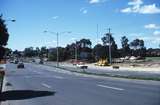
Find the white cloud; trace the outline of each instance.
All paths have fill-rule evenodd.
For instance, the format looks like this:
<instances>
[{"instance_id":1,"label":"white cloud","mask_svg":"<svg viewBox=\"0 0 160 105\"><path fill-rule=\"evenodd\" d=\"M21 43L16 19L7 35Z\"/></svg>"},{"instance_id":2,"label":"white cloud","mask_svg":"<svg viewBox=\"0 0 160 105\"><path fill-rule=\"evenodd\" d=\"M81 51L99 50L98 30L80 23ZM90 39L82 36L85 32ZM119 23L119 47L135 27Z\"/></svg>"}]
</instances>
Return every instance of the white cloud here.
<instances>
[{"instance_id":1,"label":"white cloud","mask_svg":"<svg viewBox=\"0 0 160 105\"><path fill-rule=\"evenodd\" d=\"M158 36L160 36L160 31L157 31L157 30L153 32L153 35Z\"/></svg>"},{"instance_id":2,"label":"white cloud","mask_svg":"<svg viewBox=\"0 0 160 105\"><path fill-rule=\"evenodd\" d=\"M160 13L160 8L155 5L157 4L143 5L143 1L141 0L131 0L133 1L128 3L129 7L122 9L121 10L122 13L133 13L148 14L153 14Z\"/></svg>"},{"instance_id":3,"label":"white cloud","mask_svg":"<svg viewBox=\"0 0 160 105\"><path fill-rule=\"evenodd\" d=\"M160 8L156 7L156 4L153 4L149 5L145 5L140 8L139 13L146 14L153 14L160 13Z\"/></svg>"},{"instance_id":4,"label":"white cloud","mask_svg":"<svg viewBox=\"0 0 160 105\"><path fill-rule=\"evenodd\" d=\"M89 3L92 4L96 4L101 3L107 1L105 0L89 0Z\"/></svg>"},{"instance_id":5,"label":"white cloud","mask_svg":"<svg viewBox=\"0 0 160 105\"><path fill-rule=\"evenodd\" d=\"M99 3L101 1L99 0L90 0L89 2L90 4Z\"/></svg>"},{"instance_id":6,"label":"white cloud","mask_svg":"<svg viewBox=\"0 0 160 105\"><path fill-rule=\"evenodd\" d=\"M144 26L144 28L149 29L159 29L160 27L160 26L159 26L155 24L148 24Z\"/></svg>"},{"instance_id":7,"label":"white cloud","mask_svg":"<svg viewBox=\"0 0 160 105\"><path fill-rule=\"evenodd\" d=\"M59 16L55 16L51 18L54 19L55 19L55 20L59 18Z\"/></svg>"},{"instance_id":8,"label":"white cloud","mask_svg":"<svg viewBox=\"0 0 160 105\"><path fill-rule=\"evenodd\" d=\"M153 44L157 44L158 45L160 41L160 37L146 36L148 37L140 37L140 39L142 39L147 43Z\"/></svg>"},{"instance_id":9,"label":"white cloud","mask_svg":"<svg viewBox=\"0 0 160 105\"><path fill-rule=\"evenodd\" d=\"M132 0L132 1L127 4L129 5L139 5L143 4L142 0Z\"/></svg>"},{"instance_id":10,"label":"white cloud","mask_svg":"<svg viewBox=\"0 0 160 105\"><path fill-rule=\"evenodd\" d=\"M132 12L132 9L131 8L125 8L120 11L124 13L128 13Z\"/></svg>"},{"instance_id":11,"label":"white cloud","mask_svg":"<svg viewBox=\"0 0 160 105\"><path fill-rule=\"evenodd\" d=\"M83 8L80 9L80 12L84 14L87 14L88 12L88 10L87 9L83 7Z\"/></svg>"},{"instance_id":12,"label":"white cloud","mask_svg":"<svg viewBox=\"0 0 160 105\"><path fill-rule=\"evenodd\" d=\"M89 11L85 10L82 10L84 11L81 13L85 14Z\"/></svg>"}]
</instances>

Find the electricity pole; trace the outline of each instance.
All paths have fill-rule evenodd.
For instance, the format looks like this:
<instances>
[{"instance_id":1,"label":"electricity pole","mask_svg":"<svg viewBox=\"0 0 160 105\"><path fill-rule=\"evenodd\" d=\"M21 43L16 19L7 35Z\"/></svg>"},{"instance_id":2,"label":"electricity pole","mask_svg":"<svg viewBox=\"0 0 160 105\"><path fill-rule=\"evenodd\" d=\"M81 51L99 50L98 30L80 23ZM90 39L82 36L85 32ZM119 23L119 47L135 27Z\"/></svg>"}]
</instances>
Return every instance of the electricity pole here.
<instances>
[{"instance_id":1,"label":"electricity pole","mask_svg":"<svg viewBox=\"0 0 160 105\"><path fill-rule=\"evenodd\" d=\"M109 60L110 64L112 64L112 60L111 47L111 35L110 30L112 29L108 28L109 33L108 31L109 37Z\"/></svg>"},{"instance_id":2,"label":"electricity pole","mask_svg":"<svg viewBox=\"0 0 160 105\"><path fill-rule=\"evenodd\" d=\"M58 46L59 42L59 33L57 32L56 36L57 34L57 67L59 67L59 50Z\"/></svg>"},{"instance_id":3,"label":"electricity pole","mask_svg":"<svg viewBox=\"0 0 160 105\"><path fill-rule=\"evenodd\" d=\"M98 43L98 23L97 25L97 45Z\"/></svg>"},{"instance_id":4,"label":"electricity pole","mask_svg":"<svg viewBox=\"0 0 160 105\"><path fill-rule=\"evenodd\" d=\"M75 41L75 61L77 64L77 58L78 60L77 53L77 41Z\"/></svg>"}]
</instances>

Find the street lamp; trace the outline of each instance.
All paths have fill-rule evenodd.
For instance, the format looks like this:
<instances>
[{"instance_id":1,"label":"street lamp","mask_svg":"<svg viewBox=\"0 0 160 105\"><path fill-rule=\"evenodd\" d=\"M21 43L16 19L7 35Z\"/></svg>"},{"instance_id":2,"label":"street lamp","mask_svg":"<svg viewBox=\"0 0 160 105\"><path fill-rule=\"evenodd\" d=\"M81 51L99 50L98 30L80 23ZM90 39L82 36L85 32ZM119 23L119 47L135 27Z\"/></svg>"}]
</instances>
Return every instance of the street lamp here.
<instances>
[{"instance_id":1,"label":"street lamp","mask_svg":"<svg viewBox=\"0 0 160 105\"><path fill-rule=\"evenodd\" d=\"M67 33L72 33L70 31L58 32L46 31L45 29L44 33L49 33L53 34L57 36L57 67L59 67L59 47L58 49L59 43L59 35Z\"/></svg>"},{"instance_id":2,"label":"street lamp","mask_svg":"<svg viewBox=\"0 0 160 105\"><path fill-rule=\"evenodd\" d=\"M109 46L109 60L110 64L112 64L112 60L111 47L112 43L111 42L111 35L110 30L112 29L108 28L109 33L108 31L109 37L109 44L108 42Z\"/></svg>"},{"instance_id":3,"label":"street lamp","mask_svg":"<svg viewBox=\"0 0 160 105\"><path fill-rule=\"evenodd\" d=\"M78 56L77 53L77 41L75 39L75 62L77 63Z\"/></svg>"},{"instance_id":4,"label":"street lamp","mask_svg":"<svg viewBox=\"0 0 160 105\"><path fill-rule=\"evenodd\" d=\"M16 22L16 20L14 19L5 19L5 21Z\"/></svg>"}]
</instances>

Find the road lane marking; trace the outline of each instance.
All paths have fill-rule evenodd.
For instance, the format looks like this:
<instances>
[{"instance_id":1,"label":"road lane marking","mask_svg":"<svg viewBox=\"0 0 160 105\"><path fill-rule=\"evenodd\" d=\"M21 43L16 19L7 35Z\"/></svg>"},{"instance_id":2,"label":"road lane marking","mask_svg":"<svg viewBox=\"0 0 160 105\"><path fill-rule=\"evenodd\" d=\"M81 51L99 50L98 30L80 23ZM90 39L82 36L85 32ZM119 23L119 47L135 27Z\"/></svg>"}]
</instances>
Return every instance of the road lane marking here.
<instances>
[{"instance_id":1,"label":"road lane marking","mask_svg":"<svg viewBox=\"0 0 160 105\"><path fill-rule=\"evenodd\" d=\"M58 76L54 76L54 78L60 79L64 79L64 77Z\"/></svg>"},{"instance_id":2,"label":"road lane marking","mask_svg":"<svg viewBox=\"0 0 160 105\"><path fill-rule=\"evenodd\" d=\"M99 85L101 84L97 85L97 86L105 88L107 88L115 90L123 91L125 89L114 87L103 85Z\"/></svg>"},{"instance_id":3,"label":"road lane marking","mask_svg":"<svg viewBox=\"0 0 160 105\"><path fill-rule=\"evenodd\" d=\"M48 88L50 88L52 87L44 83L41 84L41 85Z\"/></svg>"},{"instance_id":4,"label":"road lane marking","mask_svg":"<svg viewBox=\"0 0 160 105\"><path fill-rule=\"evenodd\" d=\"M42 72L34 71L33 72L38 74L42 74Z\"/></svg>"}]
</instances>

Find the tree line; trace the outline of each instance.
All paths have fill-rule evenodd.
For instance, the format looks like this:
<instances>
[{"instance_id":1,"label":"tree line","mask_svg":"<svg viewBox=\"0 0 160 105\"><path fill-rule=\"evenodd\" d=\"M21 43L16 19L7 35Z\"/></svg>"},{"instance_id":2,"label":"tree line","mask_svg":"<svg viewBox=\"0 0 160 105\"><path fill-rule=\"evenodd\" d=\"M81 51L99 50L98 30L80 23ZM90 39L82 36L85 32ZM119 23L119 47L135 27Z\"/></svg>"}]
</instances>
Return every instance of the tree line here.
<instances>
[{"instance_id":1,"label":"tree line","mask_svg":"<svg viewBox=\"0 0 160 105\"><path fill-rule=\"evenodd\" d=\"M146 49L146 47L144 45L144 41L140 39L135 39L129 43L129 41L127 37L125 36L121 37L121 44L122 48L118 49L117 45L111 33L107 33L100 39L102 40L102 44L96 44L92 49L92 41L91 43L90 39L86 39L84 38L80 40L70 44L67 44L66 47L58 47L59 53L59 61L69 60L70 59L75 59L77 56L77 59L91 61L97 61L101 59L108 59L109 57L109 44L111 47L111 54L112 58L117 58L129 56L133 56L137 57L138 56L144 58L147 56L155 54L154 56L157 54L153 53L154 54L150 53L154 51L153 49ZM35 57L48 58L48 60L52 61L56 61L57 59L57 48L48 48L44 46L40 48L39 47L33 48L34 47L25 48L24 51L20 52L16 51L18 50L11 52L14 54L19 55L17 56L31 57ZM158 56L160 56L160 55L157 55Z\"/></svg>"}]
</instances>

